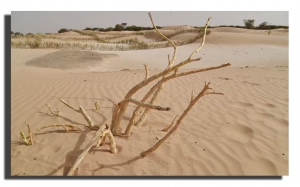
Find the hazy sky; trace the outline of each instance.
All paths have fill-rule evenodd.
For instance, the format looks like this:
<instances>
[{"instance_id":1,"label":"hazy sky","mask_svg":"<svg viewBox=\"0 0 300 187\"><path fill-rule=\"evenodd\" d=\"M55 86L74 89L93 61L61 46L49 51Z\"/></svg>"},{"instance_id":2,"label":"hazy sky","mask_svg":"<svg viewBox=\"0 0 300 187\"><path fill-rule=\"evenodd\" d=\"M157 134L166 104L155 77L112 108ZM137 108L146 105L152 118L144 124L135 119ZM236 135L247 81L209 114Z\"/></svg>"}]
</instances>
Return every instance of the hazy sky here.
<instances>
[{"instance_id":1,"label":"hazy sky","mask_svg":"<svg viewBox=\"0 0 300 187\"><path fill-rule=\"evenodd\" d=\"M115 11L103 12L105 11L96 12L88 11L90 12L70 11L52 11L47 12L43 11L12 11L11 18L11 30L15 32L28 33L57 33L58 30L62 28L73 29L83 29L87 27L95 27L102 28L113 27L117 24L123 23L127 23L127 26L133 25L140 26L151 27L151 23L148 16L148 12L140 11ZM255 19L254 25L256 26L265 21L273 25L283 25L288 26L289 22L288 11L198 11L200 12L192 11L151 11L155 24L158 26L183 25L196 26L204 26L205 23L208 17L212 17L210 24L211 26L226 25L244 25L243 20L246 19Z\"/></svg>"}]
</instances>

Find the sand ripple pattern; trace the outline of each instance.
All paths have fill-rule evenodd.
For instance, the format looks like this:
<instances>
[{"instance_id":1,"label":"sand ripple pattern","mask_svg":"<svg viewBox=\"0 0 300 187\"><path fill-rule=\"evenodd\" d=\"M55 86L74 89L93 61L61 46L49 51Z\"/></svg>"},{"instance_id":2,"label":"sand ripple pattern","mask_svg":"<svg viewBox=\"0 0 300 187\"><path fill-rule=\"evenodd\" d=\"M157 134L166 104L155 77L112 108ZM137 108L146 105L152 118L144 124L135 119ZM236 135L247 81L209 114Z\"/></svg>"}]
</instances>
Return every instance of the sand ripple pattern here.
<instances>
[{"instance_id":1,"label":"sand ripple pattern","mask_svg":"<svg viewBox=\"0 0 300 187\"><path fill-rule=\"evenodd\" d=\"M284 175L288 175L288 131L289 127L288 112L288 67L258 68L243 68L231 67L224 69L180 78L168 82L159 101L160 106L169 106L173 109L168 112L152 111L149 117L140 129L134 128L132 137L128 139L116 137L119 153L115 155L109 154L107 146L99 148L93 147L79 167L75 175L164 175ZM82 117L60 103L58 99L61 98L75 106L82 105L87 111L96 125L111 121L112 101L119 102L130 88L144 79L144 70L111 72L86 72L80 73L39 68L24 68L20 65L12 67L12 125L11 129L12 133L12 175L65 175L72 164L87 144L94 133L85 128L86 122ZM210 95L201 99L183 121L179 128L157 151L143 159L137 157L140 153L150 147L166 134L160 130L172 121L175 116L181 114L189 102L191 91L199 93L205 81L210 81L213 88L224 95ZM36 145L29 147L18 145L19 130L26 131L25 122L30 122L33 128L43 125L55 123L70 123L83 127L83 133L66 133L61 129L46 129L35 136ZM52 108L60 108L62 117L52 117L46 108L42 106L48 102ZM131 104L122 122L123 127L128 121L134 108ZM147 92L149 86L136 94L134 98L141 99L142 95ZM94 110L95 100L100 104L99 112ZM150 70L151 75L158 71Z\"/></svg>"}]
</instances>

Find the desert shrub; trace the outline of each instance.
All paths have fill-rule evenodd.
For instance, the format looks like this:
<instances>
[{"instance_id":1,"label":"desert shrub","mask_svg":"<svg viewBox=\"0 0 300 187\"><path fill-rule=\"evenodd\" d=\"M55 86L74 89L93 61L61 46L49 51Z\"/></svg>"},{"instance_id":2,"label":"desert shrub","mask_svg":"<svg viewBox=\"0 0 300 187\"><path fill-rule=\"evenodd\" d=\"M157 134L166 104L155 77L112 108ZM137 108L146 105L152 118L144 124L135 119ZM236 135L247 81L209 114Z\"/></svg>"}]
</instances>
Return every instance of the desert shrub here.
<instances>
[{"instance_id":1,"label":"desert shrub","mask_svg":"<svg viewBox=\"0 0 300 187\"><path fill-rule=\"evenodd\" d=\"M253 29L254 27L254 21L256 20L246 19L248 20L244 20L244 24L247 29Z\"/></svg>"},{"instance_id":2,"label":"desert shrub","mask_svg":"<svg viewBox=\"0 0 300 187\"><path fill-rule=\"evenodd\" d=\"M113 27L109 27L105 29L106 33L108 31L113 31L115 29Z\"/></svg>"},{"instance_id":3,"label":"desert shrub","mask_svg":"<svg viewBox=\"0 0 300 187\"><path fill-rule=\"evenodd\" d=\"M115 27L114 31L122 31L123 29L123 28L120 24L116 24Z\"/></svg>"},{"instance_id":4,"label":"desert shrub","mask_svg":"<svg viewBox=\"0 0 300 187\"><path fill-rule=\"evenodd\" d=\"M61 29L57 32L60 33L68 32L68 29L64 28Z\"/></svg>"},{"instance_id":5,"label":"desert shrub","mask_svg":"<svg viewBox=\"0 0 300 187\"><path fill-rule=\"evenodd\" d=\"M87 27L83 30L94 30L92 28L88 27Z\"/></svg>"},{"instance_id":6,"label":"desert shrub","mask_svg":"<svg viewBox=\"0 0 300 187\"><path fill-rule=\"evenodd\" d=\"M30 43L30 48L40 48L42 39L41 38L41 37L37 35L36 37L35 35L35 39L34 42Z\"/></svg>"},{"instance_id":7,"label":"desert shrub","mask_svg":"<svg viewBox=\"0 0 300 187\"><path fill-rule=\"evenodd\" d=\"M20 32L17 32L13 35L18 36L22 36L24 35Z\"/></svg>"}]
</instances>

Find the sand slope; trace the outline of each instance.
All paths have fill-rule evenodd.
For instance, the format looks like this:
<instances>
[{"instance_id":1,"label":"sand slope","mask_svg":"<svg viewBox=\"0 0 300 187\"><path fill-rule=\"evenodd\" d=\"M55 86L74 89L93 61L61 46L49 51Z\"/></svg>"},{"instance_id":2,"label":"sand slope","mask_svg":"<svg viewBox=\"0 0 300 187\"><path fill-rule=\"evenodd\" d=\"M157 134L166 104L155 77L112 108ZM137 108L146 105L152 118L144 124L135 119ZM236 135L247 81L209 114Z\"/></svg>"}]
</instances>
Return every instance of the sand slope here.
<instances>
[{"instance_id":1,"label":"sand slope","mask_svg":"<svg viewBox=\"0 0 300 187\"><path fill-rule=\"evenodd\" d=\"M89 153L80 165L74 175L103 175L107 176L118 175L159 175L277 175L288 175L289 154L288 141L289 120L288 115L288 48L284 46L279 46L268 43L265 46L269 54L259 53L260 44L253 45L249 50L250 55L241 52L236 55L229 53L212 54L219 48L228 52L227 45L210 44L205 46L207 51L201 51L202 61L201 67L228 62L232 62L234 66L218 70L175 79L167 83L158 103L162 106L169 106L173 109L168 112L153 111L142 127L133 129L133 134L129 139L116 137L119 154L114 155L110 153L108 145L98 148L93 147ZM167 54L173 52L169 49L115 53L119 56L102 60L97 68L85 68L84 72L74 69L57 69L26 66L27 61L57 52L57 50L12 49L12 78L11 103L12 111L11 131L12 135L11 144L11 175L66 175L71 166L88 143L95 132L85 128L86 122L80 114L75 113L58 101L59 97L77 107L80 105L84 107L96 124L110 123L113 103L109 100L120 102L129 89L144 79L145 74L143 68L136 68L146 60L156 63L155 59L165 64L157 67L149 63L150 75L157 73L159 68L166 66ZM145 158L137 157L141 152L149 148L165 135L161 130L172 121L175 116L181 114L189 102L191 91L198 93L206 81L210 81L213 88L224 95L209 95L203 98L197 103L178 129L159 149ZM66 133L62 128L44 129L34 137L35 145L31 146L20 145L19 136L20 130L27 131L25 122L29 122L33 129L45 125L56 123L69 123L77 125L83 129L82 133L70 132ZM196 44L179 47L178 60L183 59L185 54L189 54ZM43 106L46 102L55 110L57 106L61 111L61 117L50 116L48 109ZM122 122L123 129L132 114L135 105L130 105ZM148 86L133 97L139 99L147 92ZM127 66L136 70L122 71L114 71ZM94 110L95 100L100 104L99 112ZM232 44L235 49L245 49L243 45ZM237 63L248 57L247 63L241 64ZM281 56L271 56L277 51ZM113 71L102 72L106 68ZM270 56L276 63L270 61ZM259 58L261 64L256 63ZM134 63L129 59L135 59ZM116 66L117 60L120 66Z\"/></svg>"}]
</instances>

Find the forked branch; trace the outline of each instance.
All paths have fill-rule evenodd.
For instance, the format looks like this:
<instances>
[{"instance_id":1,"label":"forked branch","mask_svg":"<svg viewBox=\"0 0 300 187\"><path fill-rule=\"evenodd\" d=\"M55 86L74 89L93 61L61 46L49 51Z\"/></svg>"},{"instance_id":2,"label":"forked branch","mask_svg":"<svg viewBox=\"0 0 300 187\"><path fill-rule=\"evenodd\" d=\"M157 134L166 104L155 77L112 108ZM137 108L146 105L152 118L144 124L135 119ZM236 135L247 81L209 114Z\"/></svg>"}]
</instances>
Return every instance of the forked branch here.
<instances>
[{"instance_id":1,"label":"forked branch","mask_svg":"<svg viewBox=\"0 0 300 187\"><path fill-rule=\"evenodd\" d=\"M181 123L184 118L189 112L198 100L205 95L210 94L215 94L211 92L207 93L207 90L212 89L209 86L210 83L205 83L204 87L201 92L197 95L195 99L193 99L185 110L177 121L174 127L161 139L152 147L149 149L141 153L141 156L146 157L146 156L154 151L159 148L159 147L170 135L174 133ZM220 94L222 93L217 93Z\"/></svg>"},{"instance_id":2,"label":"forked branch","mask_svg":"<svg viewBox=\"0 0 300 187\"><path fill-rule=\"evenodd\" d=\"M79 165L90 149L93 145L98 139L102 139L104 136L108 136L108 137L110 141L110 147L111 151L113 154L117 153L116 144L111 132L108 125L106 124L105 124L101 126L93 137L88 144L82 153L81 153L76 161L69 171L67 175L67 176L71 176Z\"/></svg>"},{"instance_id":3,"label":"forked branch","mask_svg":"<svg viewBox=\"0 0 300 187\"><path fill-rule=\"evenodd\" d=\"M95 127L93 122L87 113L85 109L81 106L79 106L79 109L77 109L66 102L64 100L60 99L59 100L68 107L77 112L82 114L86 121L88 122L90 130L91 129L98 129L98 128L96 125Z\"/></svg>"}]
</instances>

